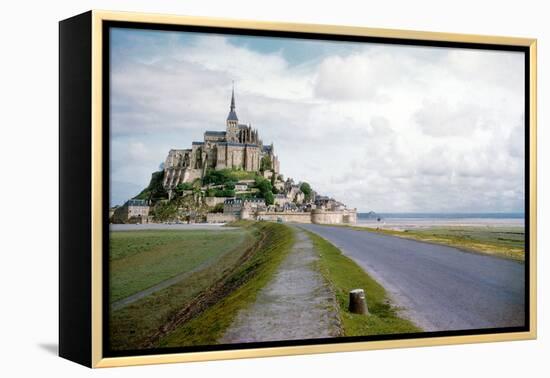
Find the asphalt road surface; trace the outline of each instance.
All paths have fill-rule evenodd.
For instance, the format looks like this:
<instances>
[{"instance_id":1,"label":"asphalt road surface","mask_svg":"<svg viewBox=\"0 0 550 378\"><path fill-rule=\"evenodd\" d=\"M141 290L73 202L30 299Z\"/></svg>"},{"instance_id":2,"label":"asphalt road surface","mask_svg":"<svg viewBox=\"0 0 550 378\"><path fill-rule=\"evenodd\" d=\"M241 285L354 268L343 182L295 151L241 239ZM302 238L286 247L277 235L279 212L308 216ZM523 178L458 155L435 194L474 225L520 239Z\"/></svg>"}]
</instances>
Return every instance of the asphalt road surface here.
<instances>
[{"instance_id":1,"label":"asphalt road surface","mask_svg":"<svg viewBox=\"0 0 550 378\"><path fill-rule=\"evenodd\" d=\"M525 283L523 263L490 256L466 252L454 248L341 227L322 226L312 224L299 226L318 234L328 240L339 248L386 288L395 304L402 309L402 314L410 319L426 331L458 330L523 326L525 319L524 307L525 295L524 287Z\"/></svg>"}]
</instances>

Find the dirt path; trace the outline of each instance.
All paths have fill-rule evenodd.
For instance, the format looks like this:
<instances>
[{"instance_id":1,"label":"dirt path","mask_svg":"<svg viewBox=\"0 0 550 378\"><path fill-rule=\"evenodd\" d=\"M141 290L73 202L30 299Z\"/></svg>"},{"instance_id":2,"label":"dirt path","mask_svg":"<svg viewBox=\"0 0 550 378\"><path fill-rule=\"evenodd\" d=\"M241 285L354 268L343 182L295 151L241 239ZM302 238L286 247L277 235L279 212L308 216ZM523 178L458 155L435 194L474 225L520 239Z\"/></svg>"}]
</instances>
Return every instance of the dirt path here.
<instances>
[{"instance_id":1,"label":"dirt path","mask_svg":"<svg viewBox=\"0 0 550 378\"><path fill-rule=\"evenodd\" d=\"M225 335L221 338L220 343L234 343L304 339L334 337L340 335L341 329L337 309L337 304L333 293L321 274L315 268L315 262L319 257L306 233L298 228L294 228L297 241L271 281L258 294L256 300L250 307L240 311Z\"/></svg>"}]
</instances>

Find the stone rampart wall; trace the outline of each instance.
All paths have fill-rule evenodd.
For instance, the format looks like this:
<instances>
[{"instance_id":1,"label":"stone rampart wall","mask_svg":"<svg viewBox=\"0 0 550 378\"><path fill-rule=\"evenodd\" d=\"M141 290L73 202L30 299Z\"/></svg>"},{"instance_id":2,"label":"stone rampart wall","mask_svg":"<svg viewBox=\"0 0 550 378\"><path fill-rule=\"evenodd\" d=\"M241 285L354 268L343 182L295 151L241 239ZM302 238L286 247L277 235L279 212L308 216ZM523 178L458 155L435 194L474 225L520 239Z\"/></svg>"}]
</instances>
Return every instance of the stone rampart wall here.
<instances>
[{"instance_id":1,"label":"stone rampart wall","mask_svg":"<svg viewBox=\"0 0 550 378\"><path fill-rule=\"evenodd\" d=\"M281 218L284 223L311 223L311 213L307 212L257 212L257 220L277 221Z\"/></svg>"},{"instance_id":2,"label":"stone rampart wall","mask_svg":"<svg viewBox=\"0 0 550 378\"><path fill-rule=\"evenodd\" d=\"M207 216L207 223L223 223L232 222L237 220L237 216L233 214L215 213L208 213Z\"/></svg>"},{"instance_id":3,"label":"stone rampart wall","mask_svg":"<svg viewBox=\"0 0 550 378\"><path fill-rule=\"evenodd\" d=\"M217 205L218 204L224 204L225 200L229 198L230 197L205 197L204 200L206 205L210 207L213 207Z\"/></svg>"},{"instance_id":4,"label":"stone rampart wall","mask_svg":"<svg viewBox=\"0 0 550 378\"><path fill-rule=\"evenodd\" d=\"M333 211L317 210L313 210L311 215L312 223L321 224L343 224L343 211Z\"/></svg>"}]
</instances>

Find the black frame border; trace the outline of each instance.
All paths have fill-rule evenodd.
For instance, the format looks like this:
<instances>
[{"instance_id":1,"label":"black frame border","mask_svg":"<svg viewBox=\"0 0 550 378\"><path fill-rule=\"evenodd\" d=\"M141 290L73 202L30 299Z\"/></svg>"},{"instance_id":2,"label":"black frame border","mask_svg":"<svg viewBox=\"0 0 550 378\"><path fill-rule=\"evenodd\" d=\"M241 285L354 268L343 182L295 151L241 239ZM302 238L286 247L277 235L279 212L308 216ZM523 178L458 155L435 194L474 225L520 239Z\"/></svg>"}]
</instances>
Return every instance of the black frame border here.
<instances>
[{"instance_id":1,"label":"black frame border","mask_svg":"<svg viewBox=\"0 0 550 378\"><path fill-rule=\"evenodd\" d=\"M90 11L59 22L59 206L59 259L58 263L59 291L59 317L58 324L59 356L86 366L92 366L92 305L90 296L92 291L92 273L90 268L91 250L91 210L92 206L91 171L86 167L91 167L92 146L90 129L92 125L91 117L92 87L92 12Z\"/></svg>"}]
</instances>

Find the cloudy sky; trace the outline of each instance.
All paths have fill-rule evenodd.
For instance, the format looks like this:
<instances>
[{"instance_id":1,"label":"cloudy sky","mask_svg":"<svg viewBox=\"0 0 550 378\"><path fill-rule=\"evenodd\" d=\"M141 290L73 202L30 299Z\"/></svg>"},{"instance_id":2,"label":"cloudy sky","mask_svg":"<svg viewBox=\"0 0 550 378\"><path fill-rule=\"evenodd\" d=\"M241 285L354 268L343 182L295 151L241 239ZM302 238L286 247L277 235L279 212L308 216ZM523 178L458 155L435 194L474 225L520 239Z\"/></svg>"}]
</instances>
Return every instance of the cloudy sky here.
<instances>
[{"instance_id":1,"label":"cloudy sky","mask_svg":"<svg viewBox=\"0 0 550 378\"><path fill-rule=\"evenodd\" d=\"M231 83L235 81L236 109L241 123L250 123L258 129L265 144L273 142L284 176L308 182L320 193L332 196L361 211L392 212L524 212L524 62L522 53L257 37L225 36L212 34L114 29L111 34L111 204L118 204L135 195L148 184L152 172L157 170L171 148L190 148L191 142L202 140L204 130L224 130L230 101Z\"/></svg>"}]
</instances>

